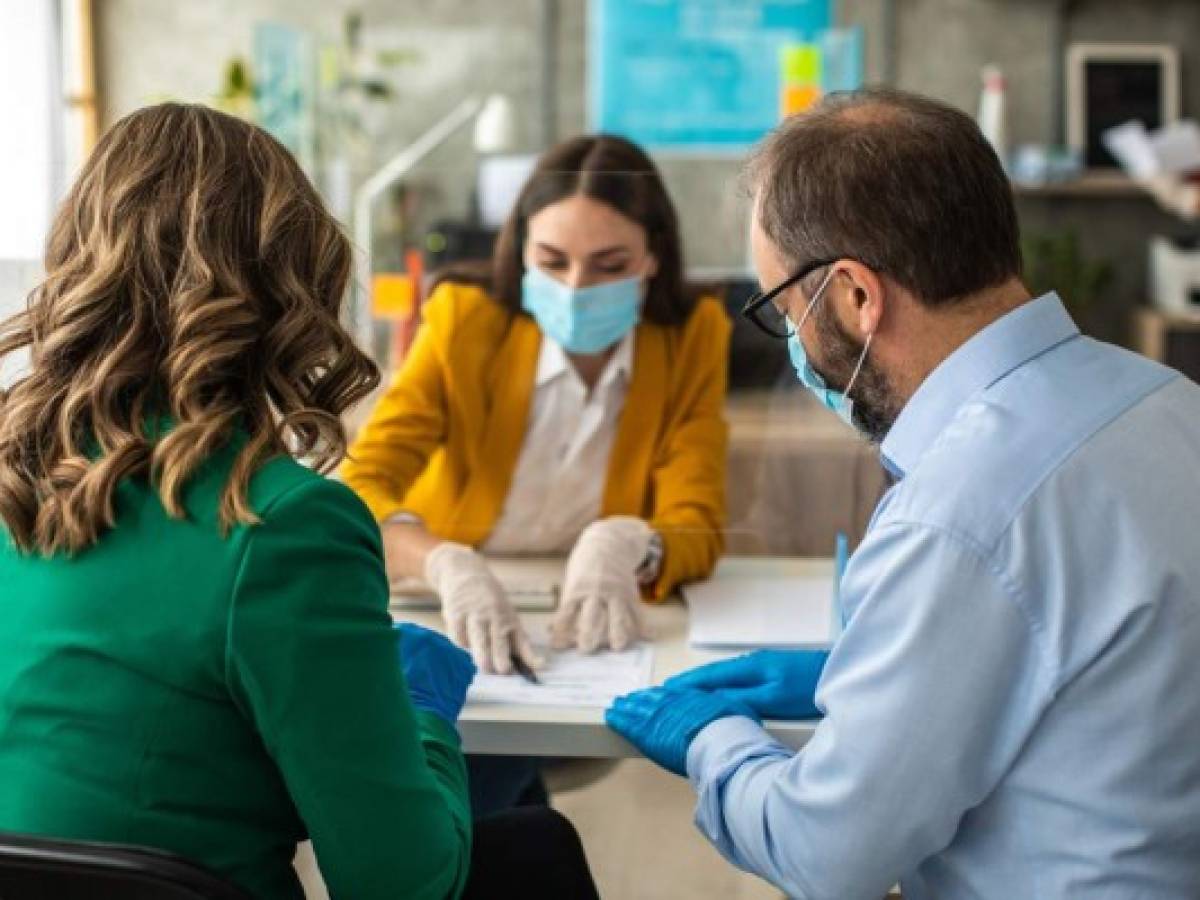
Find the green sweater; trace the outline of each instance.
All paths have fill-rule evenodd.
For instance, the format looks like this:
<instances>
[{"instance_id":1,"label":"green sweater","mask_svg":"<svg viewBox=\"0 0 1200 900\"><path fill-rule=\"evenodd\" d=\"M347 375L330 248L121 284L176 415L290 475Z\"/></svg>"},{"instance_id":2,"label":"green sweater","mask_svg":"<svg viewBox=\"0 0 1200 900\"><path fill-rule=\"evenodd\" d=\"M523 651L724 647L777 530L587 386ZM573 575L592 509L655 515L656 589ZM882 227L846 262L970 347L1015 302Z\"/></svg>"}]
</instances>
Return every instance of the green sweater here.
<instances>
[{"instance_id":1,"label":"green sweater","mask_svg":"<svg viewBox=\"0 0 1200 900\"><path fill-rule=\"evenodd\" d=\"M297 842L310 835L332 897L359 900L458 896L469 867L470 819L464 764L456 732L439 718L410 705L391 625L379 532L367 510L349 489L282 458L265 465L253 480L249 497L263 524L219 536L216 505L233 457L227 449L200 471L186 493L187 521L172 520L145 481L126 481L117 492L117 524L96 546L71 559L20 555L0 527L0 830L151 846L173 851L220 872L259 898L302 898L291 863Z\"/></svg>"}]
</instances>

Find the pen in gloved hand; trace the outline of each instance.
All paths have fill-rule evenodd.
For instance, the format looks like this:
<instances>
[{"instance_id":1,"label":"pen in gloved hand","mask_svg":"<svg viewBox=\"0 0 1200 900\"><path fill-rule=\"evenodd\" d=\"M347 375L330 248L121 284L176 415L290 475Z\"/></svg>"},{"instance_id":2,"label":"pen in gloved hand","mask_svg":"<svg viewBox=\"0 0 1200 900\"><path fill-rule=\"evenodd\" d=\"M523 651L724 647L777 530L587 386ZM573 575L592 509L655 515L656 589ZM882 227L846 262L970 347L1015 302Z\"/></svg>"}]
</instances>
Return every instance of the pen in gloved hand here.
<instances>
[{"instance_id":1,"label":"pen in gloved hand","mask_svg":"<svg viewBox=\"0 0 1200 900\"><path fill-rule=\"evenodd\" d=\"M531 684L540 684L541 682L533 671L520 657L517 653L513 652L510 657L514 670L526 681Z\"/></svg>"},{"instance_id":2,"label":"pen in gloved hand","mask_svg":"<svg viewBox=\"0 0 1200 900\"><path fill-rule=\"evenodd\" d=\"M528 683L537 685L542 683L541 682L531 668L513 651L511 658L514 670ZM554 597L554 605L556 609L560 599L560 588L556 585L551 585L551 591Z\"/></svg>"}]
</instances>

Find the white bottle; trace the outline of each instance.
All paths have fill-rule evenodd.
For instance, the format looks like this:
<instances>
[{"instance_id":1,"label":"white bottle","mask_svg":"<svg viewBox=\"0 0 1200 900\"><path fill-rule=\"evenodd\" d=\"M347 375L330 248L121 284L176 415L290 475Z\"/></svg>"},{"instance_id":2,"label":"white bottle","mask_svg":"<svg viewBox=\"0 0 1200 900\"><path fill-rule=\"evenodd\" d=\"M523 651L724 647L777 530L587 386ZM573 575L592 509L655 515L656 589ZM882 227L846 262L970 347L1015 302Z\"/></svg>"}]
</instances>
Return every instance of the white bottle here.
<instances>
[{"instance_id":1,"label":"white bottle","mask_svg":"<svg viewBox=\"0 0 1200 900\"><path fill-rule=\"evenodd\" d=\"M989 142L1007 169L1009 161L1009 155L1006 102L1007 82L1001 70L995 65L984 66L981 74L983 83L978 118L978 124L984 136Z\"/></svg>"}]
</instances>

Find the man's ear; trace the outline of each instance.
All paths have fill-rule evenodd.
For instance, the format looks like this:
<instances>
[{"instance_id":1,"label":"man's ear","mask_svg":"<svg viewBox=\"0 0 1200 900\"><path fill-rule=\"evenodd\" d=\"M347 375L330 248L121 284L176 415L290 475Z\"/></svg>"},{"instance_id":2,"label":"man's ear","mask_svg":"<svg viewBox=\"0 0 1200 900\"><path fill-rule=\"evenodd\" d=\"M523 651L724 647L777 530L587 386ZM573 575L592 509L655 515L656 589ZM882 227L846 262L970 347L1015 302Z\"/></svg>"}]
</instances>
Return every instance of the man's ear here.
<instances>
[{"instance_id":1,"label":"man's ear","mask_svg":"<svg viewBox=\"0 0 1200 900\"><path fill-rule=\"evenodd\" d=\"M875 333L878 329L886 311L888 296L883 279L871 268L853 260L842 260L837 264L839 271L849 282L848 294L852 305L851 320L863 339Z\"/></svg>"}]
</instances>

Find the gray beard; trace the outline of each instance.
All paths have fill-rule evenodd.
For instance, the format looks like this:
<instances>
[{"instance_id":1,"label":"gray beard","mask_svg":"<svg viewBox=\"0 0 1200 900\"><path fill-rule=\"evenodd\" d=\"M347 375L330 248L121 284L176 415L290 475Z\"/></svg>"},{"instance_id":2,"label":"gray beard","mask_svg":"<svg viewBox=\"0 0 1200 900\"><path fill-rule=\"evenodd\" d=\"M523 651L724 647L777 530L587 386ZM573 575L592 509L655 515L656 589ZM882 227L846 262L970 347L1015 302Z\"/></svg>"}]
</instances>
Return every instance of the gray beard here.
<instances>
[{"instance_id":1,"label":"gray beard","mask_svg":"<svg viewBox=\"0 0 1200 900\"><path fill-rule=\"evenodd\" d=\"M892 388L886 376L874 363L868 354L853 385L850 398L853 402L852 423L865 439L874 444L882 442L894 424L904 404ZM831 312L828 305L823 304L815 312L816 329L825 360L821 376L832 389L844 392L855 367L864 351L864 344L859 343L843 330Z\"/></svg>"}]
</instances>

